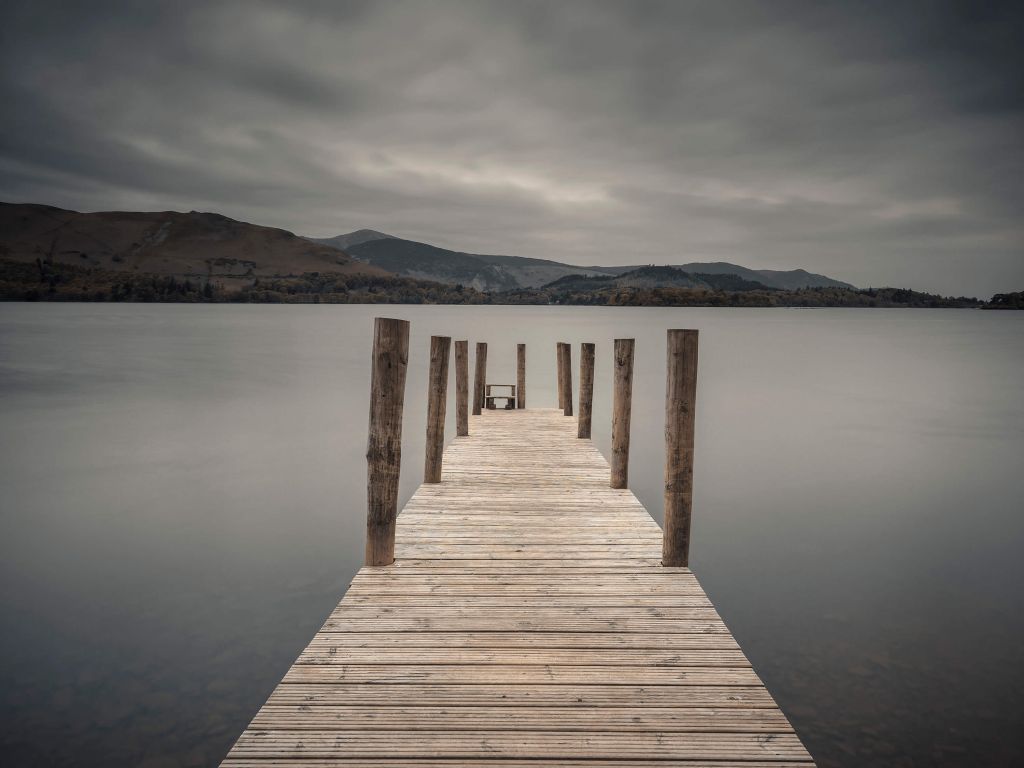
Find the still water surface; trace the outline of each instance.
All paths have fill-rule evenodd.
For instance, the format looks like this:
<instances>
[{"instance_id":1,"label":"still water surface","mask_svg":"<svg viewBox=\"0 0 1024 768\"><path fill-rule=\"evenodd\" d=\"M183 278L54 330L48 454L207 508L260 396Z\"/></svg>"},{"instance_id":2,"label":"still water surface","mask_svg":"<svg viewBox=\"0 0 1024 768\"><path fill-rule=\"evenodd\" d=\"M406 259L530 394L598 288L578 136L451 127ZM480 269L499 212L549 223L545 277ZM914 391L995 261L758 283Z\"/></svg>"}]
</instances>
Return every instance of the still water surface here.
<instances>
[{"instance_id":1,"label":"still water surface","mask_svg":"<svg viewBox=\"0 0 1024 768\"><path fill-rule=\"evenodd\" d=\"M945 310L809 310L454 307L62 305L0 304L0 760L6 765L212 765L219 760L343 593L362 557L368 365L372 317L380 313L413 321L401 500L413 492L422 473L428 336L433 333L489 342L489 381L514 381L515 342L528 343L528 400L535 407L554 404L554 341L578 342L598 343L594 439L608 456L611 339L637 338L631 486L655 516L660 513L665 328L701 329L692 566L712 599L821 766L1024 765L1024 403L1024 314Z\"/></svg>"}]
</instances>

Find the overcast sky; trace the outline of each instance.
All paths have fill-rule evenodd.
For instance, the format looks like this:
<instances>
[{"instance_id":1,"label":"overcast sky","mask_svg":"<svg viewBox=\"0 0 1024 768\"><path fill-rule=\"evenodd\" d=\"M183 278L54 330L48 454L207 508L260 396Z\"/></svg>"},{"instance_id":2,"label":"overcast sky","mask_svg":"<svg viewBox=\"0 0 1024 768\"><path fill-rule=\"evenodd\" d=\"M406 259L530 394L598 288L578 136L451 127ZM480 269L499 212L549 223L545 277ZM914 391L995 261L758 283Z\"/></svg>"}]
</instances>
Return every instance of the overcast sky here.
<instances>
[{"instance_id":1,"label":"overcast sky","mask_svg":"<svg viewBox=\"0 0 1024 768\"><path fill-rule=\"evenodd\" d=\"M1024 3L796 2L551 2L187 3L4 2L0 8L0 200L45 203L82 210L208 210L317 237L367 227L460 250L542 257L583 264L662 263L724 259L757 268L805 268L865 286L890 284L974 296L1024 287Z\"/></svg>"}]
</instances>

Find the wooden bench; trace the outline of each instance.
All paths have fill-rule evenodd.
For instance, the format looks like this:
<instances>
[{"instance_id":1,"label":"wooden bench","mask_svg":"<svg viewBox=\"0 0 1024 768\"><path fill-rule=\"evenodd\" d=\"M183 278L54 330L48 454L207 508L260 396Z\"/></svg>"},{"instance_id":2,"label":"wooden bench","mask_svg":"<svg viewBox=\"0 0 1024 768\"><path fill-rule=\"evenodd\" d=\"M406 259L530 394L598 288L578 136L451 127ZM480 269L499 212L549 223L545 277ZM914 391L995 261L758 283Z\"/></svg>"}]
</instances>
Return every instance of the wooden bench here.
<instances>
[{"instance_id":1,"label":"wooden bench","mask_svg":"<svg viewBox=\"0 0 1024 768\"><path fill-rule=\"evenodd\" d=\"M516 385L512 384L485 384L485 408L492 410L496 409L495 399L501 399L505 400L504 409L509 410L515 409L516 405ZM509 388L510 394L492 394L492 388Z\"/></svg>"}]
</instances>

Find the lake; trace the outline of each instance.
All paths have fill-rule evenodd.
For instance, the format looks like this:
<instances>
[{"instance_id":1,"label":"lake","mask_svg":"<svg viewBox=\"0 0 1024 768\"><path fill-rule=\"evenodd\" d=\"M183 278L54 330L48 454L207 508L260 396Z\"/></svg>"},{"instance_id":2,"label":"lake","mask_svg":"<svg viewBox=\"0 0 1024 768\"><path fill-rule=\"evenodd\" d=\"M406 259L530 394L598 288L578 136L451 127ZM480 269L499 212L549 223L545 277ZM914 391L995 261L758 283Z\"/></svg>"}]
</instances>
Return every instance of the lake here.
<instances>
[{"instance_id":1,"label":"lake","mask_svg":"<svg viewBox=\"0 0 1024 768\"><path fill-rule=\"evenodd\" d=\"M343 593L363 558L366 432L372 317L402 317L412 322L401 484L403 504L422 478L429 335L489 341L489 381L515 381L515 343L527 343L529 406L555 405L555 341L572 341L575 379L580 341L597 343L594 441L609 456L611 339L637 338L630 485L655 516L660 516L666 328L701 329L691 565L717 608L821 766L1024 765L1024 372L1024 313L959 310L804 310L506 307L3 304L0 308L0 501L0 755L5 765L211 765L219 761ZM454 407L449 406L447 435L454 435Z\"/></svg>"}]
</instances>

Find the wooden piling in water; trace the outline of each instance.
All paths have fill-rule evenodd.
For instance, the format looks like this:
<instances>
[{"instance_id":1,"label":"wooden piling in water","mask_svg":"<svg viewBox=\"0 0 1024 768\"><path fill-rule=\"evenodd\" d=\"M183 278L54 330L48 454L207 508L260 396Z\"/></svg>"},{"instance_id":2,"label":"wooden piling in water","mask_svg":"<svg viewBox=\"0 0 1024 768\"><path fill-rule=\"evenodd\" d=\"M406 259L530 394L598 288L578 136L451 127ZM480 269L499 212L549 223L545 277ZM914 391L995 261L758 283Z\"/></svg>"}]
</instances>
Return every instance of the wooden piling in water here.
<instances>
[{"instance_id":1,"label":"wooden piling in water","mask_svg":"<svg viewBox=\"0 0 1024 768\"><path fill-rule=\"evenodd\" d=\"M582 343L580 355L580 383L578 429L578 438L585 439L591 439L592 425L593 390L594 380L595 346L593 343Z\"/></svg>"},{"instance_id":2,"label":"wooden piling in water","mask_svg":"<svg viewBox=\"0 0 1024 768\"><path fill-rule=\"evenodd\" d=\"M430 363L428 378L428 397L424 483L441 483L442 459L444 444L444 430L446 411L448 374L451 337L431 336Z\"/></svg>"},{"instance_id":3,"label":"wooden piling in water","mask_svg":"<svg viewBox=\"0 0 1024 768\"><path fill-rule=\"evenodd\" d=\"M557 370L556 387L559 409L564 409L564 389L563 385L564 377L564 361L562 353L564 342L556 342L556 362Z\"/></svg>"},{"instance_id":4,"label":"wooden piling in water","mask_svg":"<svg viewBox=\"0 0 1024 768\"><path fill-rule=\"evenodd\" d=\"M573 416L573 400L572 385L571 364L571 344L565 343L561 347L562 373L562 385L563 415L568 416Z\"/></svg>"},{"instance_id":5,"label":"wooden piling in water","mask_svg":"<svg viewBox=\"0 0 1024 768\"><path fill-rule=\"evenodd\" d=\"M614 344L612 438L611 488L627 488L628 480L632 381L634 352L634 339L615 339Z\"/></svg>"},{"instance_id":6,"label":"wooden piling in water","mask_svg":"<svg viewBox=\"0 0 1024 768\"><path fill-rule=\"evenodd\" d=\"M526 346L523 342L517 345L517 384L516 395L517 401L516 406L519 410L526 408Z\"/></svg>"},{"instance_id":7,"label":"wooden piling in water","mask_svg":"<svg viewBox=\"0 0 1024 768\"><path fill-rule=\"evenodd\" d=\"M484 391L486 383L486 375L487 343L479 342L476 345L476 352L474 386L473 399L473 415L481 415L481 411L484 398Z\"/></svg>"},{"instance_id":8,"label":"wooden piling in water","mask_svg":"<svg viewBox=\"0 0 1024 768\"><path fill-rule=\"evenodd\" d=\"M457 436L469 436L468 420L469 410L468 392L469 380L468 357L468 340L455 341L456 387L456 418Z\"/></svg>"},{"instance_id":9,"label":"wooden piling in water","mask_svg":"<svg viewBox=\"0 0 1024 768\"><path fill-rule=\"evenodd\" d=\"M694 434L697 365L698 359L698 330L671 329L667 334L667 372L665 438L666 443L664 487L663 566L686 567L688 563L692 509Z\"/></svg>"},{"instance_id":10,"label":"wooden piling in water","mask_svg":"<svg viewBox=\"0 0 1024 768\"><path fill-rule=\"evenodd\" d=\"M371 566L388 565L394 561L395 527L401 458L401 440L405 385L408 361L409 321L376 317L375 322L371 370L371 390L367 455L367 535L365 551L366 564Z\"/></svg>"}]
</instances>

